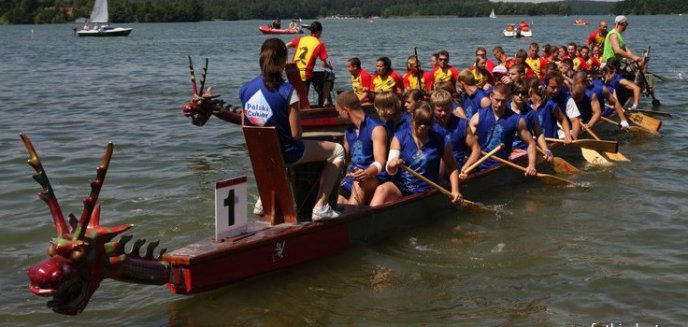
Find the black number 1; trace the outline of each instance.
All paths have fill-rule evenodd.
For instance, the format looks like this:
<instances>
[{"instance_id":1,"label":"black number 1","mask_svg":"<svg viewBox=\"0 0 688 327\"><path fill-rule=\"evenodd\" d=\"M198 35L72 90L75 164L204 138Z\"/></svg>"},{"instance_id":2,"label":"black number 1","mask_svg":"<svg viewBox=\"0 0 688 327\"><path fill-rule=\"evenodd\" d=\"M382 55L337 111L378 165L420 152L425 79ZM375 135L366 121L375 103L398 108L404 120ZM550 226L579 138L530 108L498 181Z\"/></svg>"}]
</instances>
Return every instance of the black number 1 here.
<instances>
[{"instance_id":1,"label":"black number 1","mask_svg":"<svg viewBox=\"0 0 688 327\"><path fill-rule=\"evenodd\" d=\"M235 219L234 213L235 201L235 192L232 188L229 193L227 198L226 199L225 198L223 203L225 207L228 207L228 224L229 226L234 225Z\"/></svg>"}]
</instances>

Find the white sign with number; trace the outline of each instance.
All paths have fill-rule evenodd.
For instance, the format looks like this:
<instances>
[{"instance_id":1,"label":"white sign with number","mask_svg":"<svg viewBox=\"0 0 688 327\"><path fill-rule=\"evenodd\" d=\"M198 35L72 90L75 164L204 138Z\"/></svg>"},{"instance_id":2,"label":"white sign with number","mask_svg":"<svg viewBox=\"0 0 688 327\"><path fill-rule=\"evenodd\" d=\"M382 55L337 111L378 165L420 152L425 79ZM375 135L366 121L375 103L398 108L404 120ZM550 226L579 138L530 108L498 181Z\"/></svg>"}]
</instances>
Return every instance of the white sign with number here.
<instances>
[{"instance_id":1,"label":"white sign with number","mask_svg":"<svg viewBox=\"0 0 688 327\"><path fill-rule=\"evenodd\" d=\"M247 231L247 178L244 176L237 178L221 181L215 183L215 239L219 241L223 239L238 235Z\"/></svg>"}]
</instances>

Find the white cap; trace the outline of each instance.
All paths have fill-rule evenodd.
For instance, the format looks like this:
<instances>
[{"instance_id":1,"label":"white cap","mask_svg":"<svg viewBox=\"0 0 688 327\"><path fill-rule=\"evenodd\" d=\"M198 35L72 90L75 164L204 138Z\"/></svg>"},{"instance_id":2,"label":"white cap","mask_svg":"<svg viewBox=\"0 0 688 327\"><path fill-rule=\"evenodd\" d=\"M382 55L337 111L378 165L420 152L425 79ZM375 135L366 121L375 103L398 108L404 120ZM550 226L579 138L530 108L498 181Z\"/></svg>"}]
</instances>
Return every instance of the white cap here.
<instances>
[{"instance_id":1,"label":"white cap","mask_svg":"<svg viewBox=\"0 0 688 327\"><path fill-rule=\"evenodd\" d=\"M625 17L626 16L620 15L615 18L615 24L619 24L628 22L627 21L627 18Z\"/></svg>"},{"instance_id":2,"label":"white cap","mask_svg":"<svg viewBox=\"0 0 688 327\"><path fill-rule=\"evenodd\" d=\"M499 65L494 67L492 73L502 74L506 74L507 72L507 71L506 67L502 65Z\"/></svg>"}]
</instances>

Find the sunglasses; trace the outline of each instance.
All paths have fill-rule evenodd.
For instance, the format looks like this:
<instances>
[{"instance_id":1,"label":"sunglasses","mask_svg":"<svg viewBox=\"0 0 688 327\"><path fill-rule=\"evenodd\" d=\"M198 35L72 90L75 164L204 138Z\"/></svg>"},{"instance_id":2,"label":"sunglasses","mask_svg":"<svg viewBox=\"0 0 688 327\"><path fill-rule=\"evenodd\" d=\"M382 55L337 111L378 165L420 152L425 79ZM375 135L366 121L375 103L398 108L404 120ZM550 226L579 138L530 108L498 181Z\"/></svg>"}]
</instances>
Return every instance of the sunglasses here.
<instances>
[{"instance_id":1,"label":"sunglasses","mask_svg":"<svg viewBox=\"0 0 688 327\"><path fill-rule=\"evenodd\" d=\"M515 92L514 95L521 96L521 97L526 96L529 94L526 92Z\"/></svg>"},{"instance_id":2,"label":"sunglasses","mask_svg":"<svg viewBox=\"0 0 688 327\"><path fill-rule=\"evenodd\" d=\"M438 58L438 61L448 61L448 58Z\"/></svg>"}]
</instances>

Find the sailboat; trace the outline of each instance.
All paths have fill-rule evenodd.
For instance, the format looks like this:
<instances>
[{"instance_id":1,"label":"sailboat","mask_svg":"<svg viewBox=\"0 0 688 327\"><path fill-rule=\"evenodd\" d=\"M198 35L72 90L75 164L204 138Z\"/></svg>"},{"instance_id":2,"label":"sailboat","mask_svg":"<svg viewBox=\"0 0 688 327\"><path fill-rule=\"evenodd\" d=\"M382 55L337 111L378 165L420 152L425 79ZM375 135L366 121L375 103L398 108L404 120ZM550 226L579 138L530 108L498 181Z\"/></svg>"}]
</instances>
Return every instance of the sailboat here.
<instances>
[{"instance_id":1,"label":"sailboat","mask_svg":"<svg viewBox=\"0 0 688 327\"><path fill-rule=\"evenodd\" d=\"M77 31L76 35L80 37L93 36L128 36L133 29L132 28L114 27L109 26L109 16L107 0L96 0L89 19L81 30Z\"/></svg>"},{"instance_id":2,"label":"sailboat","mask_svg":"<svg viewBox=\"0 0 688 327\"><path fill-rule=\"evenodd\" d=\"M495 15L494 9L492 9L491 14L488 16L491 18L497 18L496 13Z\"/></svg>"}]
</instances>

